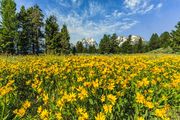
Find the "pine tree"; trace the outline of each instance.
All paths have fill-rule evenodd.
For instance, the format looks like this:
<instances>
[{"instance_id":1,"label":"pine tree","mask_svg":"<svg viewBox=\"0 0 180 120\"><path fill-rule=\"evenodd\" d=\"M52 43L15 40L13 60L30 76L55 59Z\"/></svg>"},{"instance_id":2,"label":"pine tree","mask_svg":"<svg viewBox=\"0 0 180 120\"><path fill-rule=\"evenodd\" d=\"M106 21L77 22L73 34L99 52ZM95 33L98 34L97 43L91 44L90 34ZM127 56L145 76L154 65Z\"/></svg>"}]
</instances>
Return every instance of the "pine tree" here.
<instances>
[{"instance_id":1,"label":"pine tree","mask_svg":"<svg viewBox=\"0 0 180 120\"><path fill-rule=\"evenodd\" d=\"M75 55L77 51L76 47L74 45L72 48L72 54Z\"/></svg>"},{"instance_id":2,"label":"pine tree","mask_svg":"<svg viewBox=\"0 0 180 120\"><path fill-rule=\"evenodd\" d=\"M172 46L174 51L179 52L180 50L180 22L177 22L179 23L175 26L176 30L173 30L172 33L172 38L173 42Z\"/></svg>"},{"instance_id":3,"label":"pine tree","mask_svg":"<svg viewBox=\"0 0 180 120\"><path fill-rule=\"evenodd\" d=\"M159 37L157 33L156 33L152 34L152 35L149 42L149 46L150 50L154 50L160 48L160 42Z\"/></svg>"},{"instance_id":4,"label":"pine tree","mask_svg":"<svg viewBox=\"0 0 180 120\"><path fill-rule=\"evenodd\" d=\"M160 47L166 48L171 45L171 37L169 33L170 32L165 32L161 34L160 37Z\"/></svg>"},{"instance_id":5,"label":"pine tree","mask_svg":"<svg viewBox=\"0 0 180 120\"><path fill-rule=\"evenodd\" d=\"M96 49L95 45L90 45L89 48L88 52L89 50L89 53L96 53Z\"/></svg>"},{"instance_id":6,"label":"pine tree","mask_svg":"<svg viewBox=\"0 0 180 120\"><path fill-rule=\"evenodd\" d=\"M105 34L101 40L99 46L99 52L103 54L107 53L108 55L110 53L111 49L110 36L111 35L107 35Z\"/></svg>"},{"instance_id":7,"label":"pine tree","mask_svg":"<svg viewBox=\"0 0 180 120\"><path fill-rule=\"evenodd\" d=\"M84 48L82 43L83 42L79 41L76 43L76 47L77 53L83 53Z\"/></svg>"},{"instance_id":8,"label":"pine tree","mask_svg":"<svg viewBox=\"0 0 180 120\"><path fill-rule=\"evenodd\" d=\"M54 39L58 33L59 29L59 25L57 24L57 20L55 16L49 16L49 18L47 18L45 25L45 34L46 48L46 53L54 53L55 46L52 46L56 44L55 41L52 41L56 39Z\"/></svg>"},{"instance_id":9,"label":"pine tree","mask_svg":"<svg viewBox=\"0 0 180 120\"><path fill-rule=\"evenodd\" d=\"M127 40L127 41L124 42L121 46L121 51L124 53L129 53L127 54L133 53L133 46L131 44L131 36L130 34Z\"/></svg>"},{"instance_id":10,"label":"pine tree","mask_svg":"<svg viewBox=\"0 0 180 120\"><path fill-rule=\"evenodd\" d=\"M62 34L61 43L62 48L61 53L65 54L69 54L70 50L70 41L69 43L70 39L70 36L66 25L64 24L61 30L61 36Z\"/></svg>"},{"instance_id":11,"label":"pine tree","mask_svg":"<svg viewBox=\"0 0 180 120\"><path fill-rule=\"evenodd\" d=\"M43 19L44 15L42 14L42 10L40 9L38 5L36 5L34 6L29 8L28 11L29 19L31 22L30 21L30 26L31 32L30 30L31 38L31 43L32 49L32 53L35 54L35 53L38 54L40 49L40 45L41 39L43 36L41 29L43 25Z\"/></svg>"},{"instance_id":12,"label":"pine tree","mask_svg":"<svg viewBox=\"0 0 180 120\"><path fill-rule=\"evenodd\" d=\"M143 51L143 42L142 38L140 38L137 45L137 51L138 53L142 53Z\"/></svg>"},{"instance_id":13,"label":"pine tree","mask_svg":"<svg viewBox=\"0 0 180 120\"><path fill-rule=\"evenodd\" d=\"M19 22L18 27L18 31L19 35L18 33L17 48L17 52L21 54L28 54L29 49L30 51L30 46L29 31L30 31L29 26L29 24L30 20L29 22L27 11L26 11L24 6L22 6L20 10L20 14L19 12L17 16L18 20L18 24Z\"/></svg>"},{"instance_id":14,"label":"pine tree","mask_svg":"<svg viewBox=\"0 0 180 120\"><path fill-rule=\"evenodd\" d=\"M119 48L117 40L118 36L114 33L111 37L110 40L111 38L110 44L111 42L111 48L110 53L118 53L120 48Z\"/></svg>"},{"instance_id":15,"label":"pine tree","mask_svg":"<svg viewBox=\"0 0 180 120\"><path fill-rule=\"evenodd\" d=\"M18 25L16 13L16 5L14 1L15 0L1 0L1 8L0 8L2 20L1 27L1 31L0 35L1 39L0 43L0 47L3 53L13 54L15 53L15 49L16 45L15 47L17 40L16 42L17 38L17 25Z\"/></svg>"},{"instance_id":16,"label":"pine tree","mask_svg":"<svg viewBox=\"0 0 180 120\"><path fill-rule=\"evenodd\" d=\"M62 52L62 43L61 45L62 38L62 34L63 33L59 32L53 37L52 41L54 41L50 44L53 46L53 53L55 54L59 54L59 56Z\"/></svg>"}]
</instances>

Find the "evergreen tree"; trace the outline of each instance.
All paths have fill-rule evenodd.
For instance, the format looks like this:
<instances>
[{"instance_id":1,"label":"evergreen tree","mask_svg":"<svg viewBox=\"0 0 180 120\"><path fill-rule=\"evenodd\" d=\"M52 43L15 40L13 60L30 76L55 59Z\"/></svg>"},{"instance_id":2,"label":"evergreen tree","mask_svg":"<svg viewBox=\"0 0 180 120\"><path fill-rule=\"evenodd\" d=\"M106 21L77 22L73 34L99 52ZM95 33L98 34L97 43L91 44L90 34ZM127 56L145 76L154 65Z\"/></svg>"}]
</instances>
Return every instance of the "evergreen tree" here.
<instances>
[{"instance_id":1,"label":"evergreen tree","mask_svg":"<svg viewBox=\"0 0 180 120\"><path fill-rule=\"evenodd\" d=\"M53 46L53 53L56 54L61 54L62 52L62 46L61 42L62 40L62 36L61 32L58 32L55 37L53 37L52 41L54 41L50 44Z\"/></svg>"},{"instance_id":2,"label":"evergreen tree","mask_svg":"<svg viewBox=\"0 0 180 120\"><path fill-rule=\"evenodd\" d=\"M30 29L31 29L30 33L29 33L31 37L29 38L31 39L32 53L35 54L35 53L38 54L40 49L40 45L41 39L43 36L41 29L43 25L43 19L44 15L42 14L42 10L40 9L38 5L36 5L34 6L29 8L28 10L29 20L31 21L30 24Z\"/></svg>"},{"instance_id":3,"label":"evergreen tree","mask_svg":"<svg viewBox=\"0 0 180 120\"><path fill-rule=\"evenodd\" d=\"M108 53L109 54L111 50L110 36L111 35L107 35L105 34L101 40L99 46L99 52L103 54Z\"/></svg>"},{"instance_id":4,"label":"evergreen tree","mask_svg":"<svg viewBox=\"0 0 180 120\"><path fill-rule=\"evenodd\" d=\"M30 20L29 22L27 11L26 11L24 6L22 6L20 10L20 13L18 13L18 24L19 22L18 27L18 31L19 35L18 33L17 48L17 52L23 54L28 54L28 50L30 49L30 45L29 32L30 31L29 26L29 24Z\"/></svg>"},{"instance_id":5,"label":"evergreen tree","mask_svg":"<svg viewBox=\"0 0 180 120\"><path fill-rule=\"evenodd\" d=\"M72 54L75 55L77 51L76 47L74 45L72 48Z\"/></svg>"},{"instance_id":6,"label":"evergreen tree","mask_svg":"<svg viewBox=\"0 0 180 120\"><path fill-rule=\"evenodd\" d=\"M137 51L138 53L142 53L143 51L143 42L142 38L140 38L137 45Z\"/></svg>"},{"instance_id":7,"label":"evergreen tree","mask_svg":"<svg viewBox=\"0 0 180 120\"><path fill-rule=\"evenodd\" d=\"M133 53L133 46L131 44L131 35L130 35L127 40L127 41L124 42L121 46L121 51L124 53L129 53L127 54Z\"/></svg>"},{"instance_id":8,"label":"evergreen tree","mask_svg":"<svg viewBox=\"0 0 180 120\"><path fill-rule=\"evenodd\" d=\"M166 48L171 45L171 37L169 33L170 32L165 32L161 34L160 37L160 47Z\"/></svg>"},{"instance_id":9,"label":"evergreen tree","mask_svg":"<svg viewBox=\"0 0 180 120\"><path fill-rule=\"evenodd\" d=\"M88 49L89 53L96 53L96 49L95 45L91 45L90 47L89 45L89 51Z\"/></svg>"},{"instance_id":10,"label":"evergreen tree","mask_svg":"<svg viewBox=\"0 0 180 120\"><path fill-rule=\"evenodd\" d=\"M81 41L78 41L76 45L77 54L78 53L83 53L84 48L83 45Z\"/></svg>"},{"instance_id":11,"label":"evergreen tree","mask_svg":"<svg viewBox=\"0 0 180 120\"><path fill-rule=\"evenodd\" d=\"M119 48L117 40L118 36L114 33L111 37L111 48L110 53L118 53L120 48Z\"/></svg>"},{"instance_id":12,"label":"evergreen tree","mask_svg":"<svg viewBox=\"0 0 180 120\"><path fill-rule=\"evenodd\" d=\"M45 34L46 48L46 53L53 53L55 48L56 47L52 45L56 44L55 41L52 41L56 39L54 39L58 33L59 29L59 25L57 24L57 20L55 16L49 16L49 18L47 18L45 25Z\"/></svg>"},{"instance_id":13,"label":"evergreen tree","mask_svg":"<svg viewBox=\"0 0 180 120\"><path fill-rule=\"evenodd\" d=\"M179 52L180 50L180 22L177 22L179 23L175 26L176 30L173 30L172 33L172 38L173 42L172 46L174 51Z\"/></svg>"},{"instance_id":14,"label":"evergreen tree","mask_svg":"<svg viewBox=\"0 0 180 120\"><path fill-rule=\"evenodd\" d=\"M62 37L61 41L62 51L60 51L64 54L68 54L70 51L70 41L69 43L70 39L70 36L66 25L64 24L61 30Z\"/></svg>"},{"instance_id":15,"label":"evergreen tree","mask_svg":"<svg viewBox=\"0 0 180 120\"><path fill-rule=\"evenodd\" d=\"M1 6L0 11L2 19L1 28L0 39L1 37L0 46L0 47L3 53L6 53L11 54L15 53L15 49L16 45L15 47L17 40L16 42L17 38L17 25L18 25L16 13L16 5L14 1L15 0L1 0Z\"/></svg>"},{"instance_id":16,"label":"evergreen tree","mask_svg":"<svg viewBox=\"0 0 180 120\"><path fill-rule=\"evenodd\" d=\"M154 50L160 48L160 42L159 37L157 33L153 33L151 37L149 42L149 46L150 50Z\"/></svg>"}]
</instances>

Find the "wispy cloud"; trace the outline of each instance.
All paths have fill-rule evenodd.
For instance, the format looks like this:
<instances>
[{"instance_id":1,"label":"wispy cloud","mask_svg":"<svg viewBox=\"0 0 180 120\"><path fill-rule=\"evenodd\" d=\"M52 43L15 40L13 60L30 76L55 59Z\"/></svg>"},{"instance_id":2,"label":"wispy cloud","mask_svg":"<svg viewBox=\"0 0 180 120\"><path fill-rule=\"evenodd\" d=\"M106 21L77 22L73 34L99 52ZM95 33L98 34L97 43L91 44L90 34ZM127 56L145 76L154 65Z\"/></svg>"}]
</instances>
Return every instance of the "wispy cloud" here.
<instances>
[{"instance_id":1,"label":"wispy cloud","mask_svg":"<svg viewBox=\"0 0 180 120\"><path fill-rule=\"evenodd\" d=\"M126 30L130 28L138 23L137 21L131 19L124 21L123 20L115 21L112 19L106 19L104 16L104 19L101 19L97 21L95 21L91 19L87 19L90 14L91 17L92 13L91 12L87 13L86 11L82 14L81 15L76 12L75 11L70 13L67 15L65 15L56 9L47 10L45 11L46 15L53 15L57 16L58 20L58 22L60 25L64 24L64 23L68 25L69 32L70 32L73 37L72 40L74 43L78 40L82 39L84 37L92 37L92 36L96 38L103 35L103 34L108 33L120 32ZM114 16L118 16L121 14L116 11L115 11L116 15ZM96 13L96 12L92 14L95 15Z\"/></svg>"},{"instance_id":2,"label":"wispy cloud","mask_svg":"<svg viewBox=\"0 0 180 120\"><path fill-rule=\"evenodd\" d=\"M69 31L71 35L71 41L74 43L81 39L85 37L93 37L96 39L98 39L104 35L102 34L108 33L108 34L116 32L116 33L120 33L131 28L139 23L141 21L137 21L133 16L138 15L136 14L142 15L147 13L157 8L161 8L163 3L155 4L151 2L153 0L123 0L123 3L117 9L117 7L109 9L111 6L105 2L103 3L98 1L92 0L48 0L58 5L55 6L61 6L59 7L52 7L51 4L45 6L47 7L42 10L45 12L45 16L46 18L50 15L54 15L57 17L59 25L61 26L63 24L67 24ZM18 4L18 6L23 5L27 6L27 7L35 3L35 0L15 0Z\"/></svg>"},{"instance_id":3,"label":"wispy cloud","mask_svg":"<svg viewBox=\"0 0 180 120\"><path fill-rule=\"evenodd\" d=\"M164 4L160 3L156 6L157 9L162 7L163 5Z\"/></svg>"},{"instance_id":4,"label":"wispy cloud","mask_svg":"<svg viewBox=\"0 0 180 120\"><path fill-rule=\"evenodd\" d=\"M124 0L124 2L125 8L129 10L129 11L128 15L139 14L144 14L154 9L154 4L151 3L151 0Z\"/></svg>"},{"instance_id":5,"label":"wispy cloud","mask_svg":"<svg viewBox=\"0 0 180 120\"><path fill-rule=\"evenodd\" d=\"M127 8L134 9L138 6L139 6L142 1L143 0L125 0L124 3L126 7Z\"/></svg>"}]
</instances>

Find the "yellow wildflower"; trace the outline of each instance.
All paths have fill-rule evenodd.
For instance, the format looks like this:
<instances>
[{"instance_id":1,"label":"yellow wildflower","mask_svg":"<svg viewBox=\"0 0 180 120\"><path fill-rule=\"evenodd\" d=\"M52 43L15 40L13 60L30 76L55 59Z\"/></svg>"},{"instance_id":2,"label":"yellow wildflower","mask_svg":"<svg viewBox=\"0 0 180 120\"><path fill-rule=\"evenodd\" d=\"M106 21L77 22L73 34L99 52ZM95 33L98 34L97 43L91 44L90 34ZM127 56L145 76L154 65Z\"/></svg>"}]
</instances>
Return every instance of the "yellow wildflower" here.
<instances>
[{"instance_id":1,"label":"yellow wildflower","mask_svg":"<svg viewBox=\"0 0 180 120\"><path fill-rule=\"evenodd\" d=\"M48 111L45 109L41 112L40 117L42 119L48 118Z\"/></svg>"},{"instance_id":2,"label":"yellow wildflower","mask_svg":"<svg viewBox=\"0 0 180 120\"><path fill-rule=\"evenodd\" d=\"M106 118L106 117L101 111L100 114L99 112L95 118L95 120L105 120Z\"/></svg>"},{"instance_id":3,"label":"yellow wildflower","mask_svg":"<svg viewBox=\"0 0 180 120\"><path fill-rule=\"evenodd\" d=\"M115 96L111 94L107 95L108 100L113 104L111 105L114 105L117 99L116 96Z\"/></svg>"},{"instance_id":4,"label":"yellow wildflower","mask_svg":"<svg viewBox=\"0 0 180 120\"><path fill-rule=\"evenodd\" d=\"M112 111L112 105L109 105L105 104L104 106L103 104L103 108L105 112L106 113L111 113Z\"/></svg>"}]
</instances>

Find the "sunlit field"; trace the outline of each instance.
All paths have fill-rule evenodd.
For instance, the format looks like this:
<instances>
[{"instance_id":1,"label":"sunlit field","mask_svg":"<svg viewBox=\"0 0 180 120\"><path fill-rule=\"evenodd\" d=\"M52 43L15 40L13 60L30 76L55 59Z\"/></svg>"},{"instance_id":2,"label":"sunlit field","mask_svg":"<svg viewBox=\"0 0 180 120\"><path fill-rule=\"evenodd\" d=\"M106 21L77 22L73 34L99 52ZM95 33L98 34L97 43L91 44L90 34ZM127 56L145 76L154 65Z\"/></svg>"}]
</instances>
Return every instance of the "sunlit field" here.
<instances>
[{"instance_id":1,"label":"sunlit field","mask_svg":"<svg viewBox=\"0 0 180 120\"><path fill-rule=\"evenodd\" d=\"M79 56L24 56L14 57L0 56L0 120L12 119L16 120L20 119L29 120L89 120L123 120L121 119L130 120L176 120L180 119L180 56L172 55L128 55L96 56L87 56L83 55Z\"/></svg>"}]
</instances>

